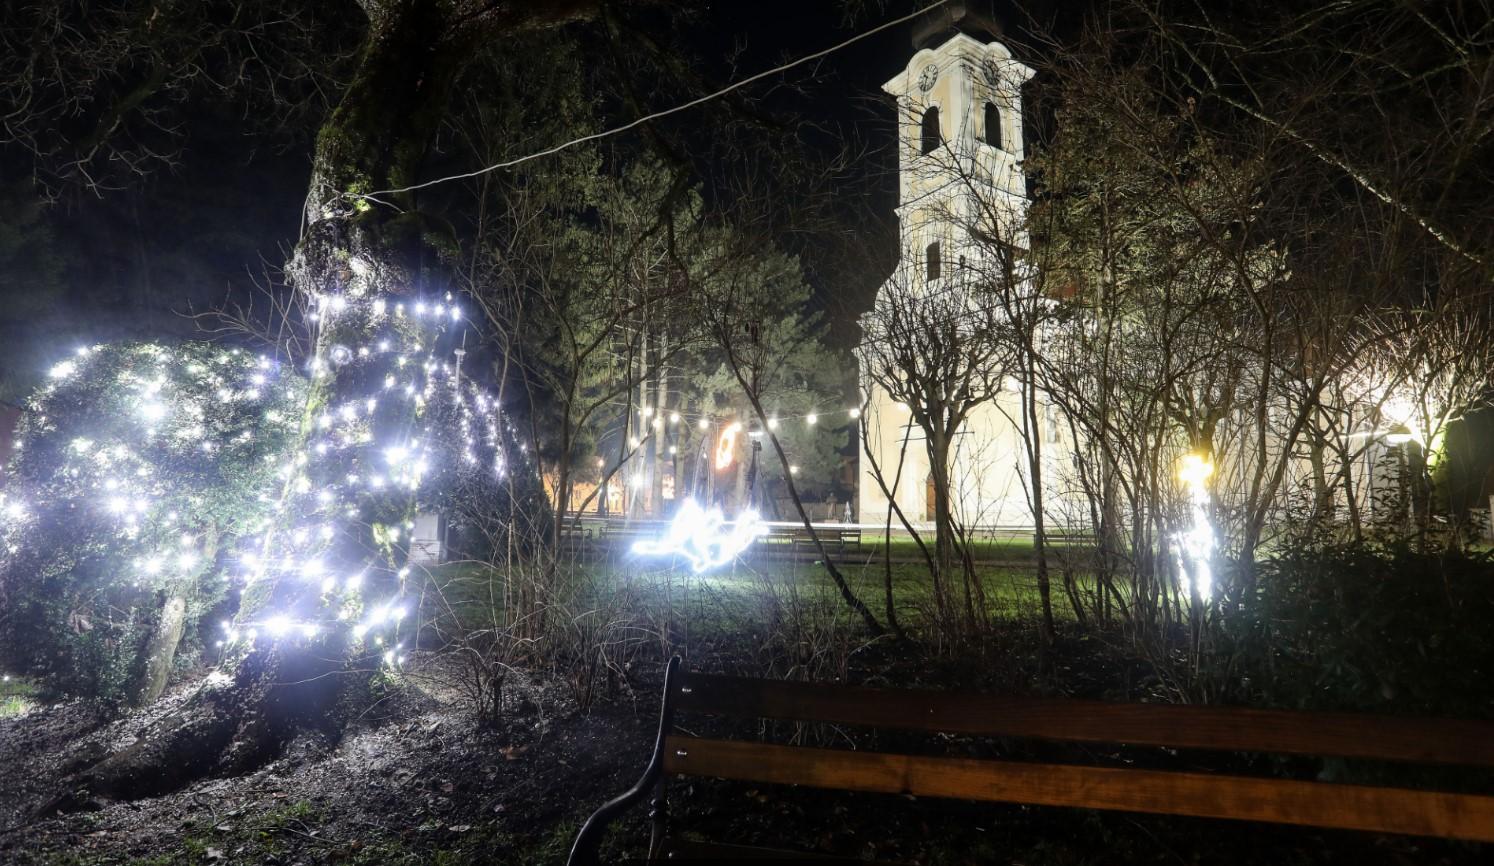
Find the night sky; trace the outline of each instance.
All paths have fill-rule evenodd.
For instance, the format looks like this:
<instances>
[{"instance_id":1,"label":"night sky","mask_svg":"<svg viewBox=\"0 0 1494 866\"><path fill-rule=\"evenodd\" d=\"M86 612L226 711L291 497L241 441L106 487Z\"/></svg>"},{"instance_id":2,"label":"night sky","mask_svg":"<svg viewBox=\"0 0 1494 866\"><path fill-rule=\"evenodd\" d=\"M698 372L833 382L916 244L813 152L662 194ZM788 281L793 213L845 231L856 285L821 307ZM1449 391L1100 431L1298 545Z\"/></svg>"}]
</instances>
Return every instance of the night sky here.
<instances>
[{"instance_id":1,"label":"night sky","mask_svg":"<svg viewBox=\"0 0 1494 866\"><path fill-rule=\"evenodd\" d=\"M254 283L285 260L295 240L309 169L313 126L266 137L244 122L241 107L199 100L186 118L185 148L176 164L102 197L78 191L44 212L52 237L15 260L0 260L0 282L7 297L27 300L0 314L0 361L10 374L1 399L15 402L58 352L85 341L197 332L187 313L250 297ZM874 35L828 57L751 86L746 92L772 116L792 119L807 159L830 158L842 147L855 147L858 157L834 182L832 212L838 227L784 241L802 259L837 345L847 346L855 339L854 318L867 306L883 271L892 265L896 196L893 108L878 86L902 67L911 51L911 22ZM675 20L672 43L700 74L699 85L711 89L834 44L913 10L911 2L849 4L773 0L757 3L724 2L701 6ZM0 148L0 167L11 197L26 202L27 156ZM683 137L712 131L694 111L671 128ZM429 176L474 166L436 157ZM49 290L37 274L48 269L26 258L51 259L56 277ZM713 168L707 159L698 167L708 192ZM996 13L1004 21L1023 20L1009 7ZM632 118L613 110L606 122L616 124ZM665 109L675 101L664 97L648 108Z\"/></svg>"}]
</instances>

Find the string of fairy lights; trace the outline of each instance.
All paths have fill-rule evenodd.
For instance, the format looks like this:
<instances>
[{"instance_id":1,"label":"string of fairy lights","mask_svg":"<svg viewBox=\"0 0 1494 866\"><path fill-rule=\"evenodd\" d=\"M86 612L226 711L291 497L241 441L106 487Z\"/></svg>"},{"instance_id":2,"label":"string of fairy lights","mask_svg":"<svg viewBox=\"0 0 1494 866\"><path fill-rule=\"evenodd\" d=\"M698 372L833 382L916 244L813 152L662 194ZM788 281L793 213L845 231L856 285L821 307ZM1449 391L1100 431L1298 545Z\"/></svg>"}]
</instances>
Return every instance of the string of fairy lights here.
<instances>
[{"instance_id":1,"label":"string of fairy lights","mask_svg":"<svg viewBox=\"0 0 1494 866\"><path fill-rule=\"evenodd\" d=\"M481 468L499 479L508 471L500 424L514 442L513 431L494 398L473 381L462 381L462 349L452 350L450 359L438 358L436 347L449 330L464 323L463 309L448 296L439 300L377 297L357 300L341 295L315 297L307 317L334 332L356 331L371 336L356 346L333 342L309 361L307 370L313 381L339 368L382 365L382 376L345 371L353 381L369 380L369 391L316 413L307 446L282 472L292 512L311 515L315 522L295 524L278 544L283 553L278 559L267 554L278 546L273 532L251 540L249 552L239 558L246 586L276 576L290 576L318 587L320 606L311 616L281 611L251 622L224 623L224 644L251 643L263 636L312 638L331 628L344 628L353 640L373 640L386 664L397 667L406 659L399 629L412 610L403 595L411 571L396 551L408 551L413 541L414 520L391 526L365 526L364 511L382 496L414 495L439 467L440 449L427 406L441 398L455 408L453 432L460 451L458 462L469 471ZM376 545L394 553L376 554L340 572L325 554L347 531L363 538L371 527ZM382 409L402 401L409 402L411 426L381 442L375 434ZM370 603L364 597L366 584L377 578L396 587L389 597Z\"/></svg>"},{"instance_id":2,"label":"string of fairy lights","mask_svg":"<svg viewBox=\"0 0 1494 866\"><path fill-rule=\"evenodd\" d=\"M690 414L675 410L665 413L652 407L641 407L638 411L640 427L653 429L643 438L635 434L628 438L629 453L620 462L627 464L649 436L664 434L667 429L686 429L693 426L708 439L713 429L717 431L715 443L711 448L713 466L718 471L726 469L735 461L737 444L744 432L753 436L762 434L755 423L751 429L741 421L725 419L705 414ZM800 415L772 415L766 418L766 430L777 432L786 422L801 421L806 431L816 428L822 419L830 420L845 417L845 423L855 424L862 414L862 410L858 407L826 413L813 411ZM642 475L634 474L628 482L636 487L645 482ZM666 445L668 454L672 456L678 454L678 442ZM606 458L600 456L596 461L599 468L606 466ZM787 468L791 474L798 474L798 465L791 465Z\"/></svg>"},{"instance_id":3,"label":"string of fairy lights","mask_svg":"<svg viewBox=\"0 0 1494 866\"><path fill-rule=\"evenodd\" d=\"M222 624L214 641L224 653L256 647L265 641L310 640L337 635L353 641L370 641L385 664L397 667L405 660L406 642L400 638L414 611L407 594L415 493L446 472L467 472L502 479L513 451L529 461L528 450L493 396L462 372L463 351L454 338L467 323L462 307L452 299L381 297L330 294L313 297L306 317L314 325L317 350L300 372L275 358L224 348L207 366L193 360L187 368L201 387L185 388L171 377L182 360L170 348L158 347L154 370L126 380L136 443L75 437L66 449L94 479L76 492L110 519L120 536L146 547L128 562L136 586L158 586L220 563L219 552L199 531L173 531L188 524L179 499L166 495L162 469L142 456L142 444L170 441L180 450L227 457L274 429L298 446L264 455L270 480L252 496L260 514L233 528L238 542L220 559L226 573L242 594L263 587L263 599ZM95 360L100 347L86 347L51 367L42 396L118 373ZM718 430L717 456L745 430L743 422L644 406L641 427L693 425L702 431ZM0 529L12 551L38 504L11 491L0 495ZM854 423L862 412L856 408L768 417L767 430L798 422L807 429L842 418ZM400 520L377 519L392 503L403 503ZM231 413L258 419L253 423L220 424Z\"/></svg>"},{"instance_id":4,"label":"string of fairy lights","mask_svg":"<svg viewBox=\"0 0 1494 866\"><path fill-rule=\"evenodd\" d=\"M202 401L174 391L164 374L139 383L134 402L138 436L143 443L170 435L209 454L255 435L245 428L226 443L205 420L224 408L263 404L262 424L299 428L303 445L292 453L266 454L265 460L278 462L271 485L256 495L264 516L247 522L236 551L225 556L229 577L245 590L264 583L267 599L290 597L289 603L223 622L216 644L225 651L253 647L263 640L314 639L340 629L348 639L373 641L385 664L398 667L406 658L399 630L412 610L405 597L413 530L413 495L434 477L454 472L479 473L498 480L508 472L507 444L519 439L492 394L461 374L462 348L442 354L437 347L466 322L462 308L451 299L355 298L340 294L314 297L307 317L323 330L317 353L305 364L305 380L271 357L243 357L242 349L226 350L223 357L237 359L216 378L215 401ZM95 497L125 537L171 525L179 515L162 511L152 483L157 470L129 457L135 452L125 444L99 448L81 436L70 448L101 471ZM134 560L137 579L164 581L194 570L210 553L194 535L186 534ZM91 369L92 348L53 365L44 395L83 377L109 372ZM0 518L11 545L37 505L7 493L0 501ZM308 395L299 407L278 399L295 380ZM333 398L316 388L336 371L340 388ZM374 515L396 511L407 519L381 523ZM375 586L391 587L384 598L367 598ZM364 338L339 342L328 337L357 333ZM294 582L287 592L275 593L283 581ZM172 353L162 350L161 365L170 364Z\"/></svg>"}]
</instances>

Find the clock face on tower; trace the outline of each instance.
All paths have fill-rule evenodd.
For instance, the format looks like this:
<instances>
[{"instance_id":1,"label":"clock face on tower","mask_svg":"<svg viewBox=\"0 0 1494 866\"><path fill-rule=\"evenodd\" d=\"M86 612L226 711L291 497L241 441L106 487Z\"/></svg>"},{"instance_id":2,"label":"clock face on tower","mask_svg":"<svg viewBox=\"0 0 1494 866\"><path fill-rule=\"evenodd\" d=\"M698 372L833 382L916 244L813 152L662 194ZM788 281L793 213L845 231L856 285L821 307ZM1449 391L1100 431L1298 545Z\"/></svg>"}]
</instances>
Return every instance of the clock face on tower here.
<instances>
[{"instance_id":1,"label":"clock face on tower","mask_svg":"<svg viewBox=\"0 0 1494 866\"><path fill-rule=\"evenodd\" d=\"M920 88L923 92L927 92L931 90L935 84L938 78L939 70L936 64L931 63L925 66L921 72L918 81Z\"/></svg>"},{"instance_id":2,"label":"clock face on tower","mask_svg":"<svg viewBox=\"0 0 1494 866\"><path fill-rule=\"evenodd\" d=\"M983 73L986 81L990 86L994 87L998 85L1000 81L1000 70L995 62L990 60L986 60L983 65Z\"/></svg>"}]
</instances>

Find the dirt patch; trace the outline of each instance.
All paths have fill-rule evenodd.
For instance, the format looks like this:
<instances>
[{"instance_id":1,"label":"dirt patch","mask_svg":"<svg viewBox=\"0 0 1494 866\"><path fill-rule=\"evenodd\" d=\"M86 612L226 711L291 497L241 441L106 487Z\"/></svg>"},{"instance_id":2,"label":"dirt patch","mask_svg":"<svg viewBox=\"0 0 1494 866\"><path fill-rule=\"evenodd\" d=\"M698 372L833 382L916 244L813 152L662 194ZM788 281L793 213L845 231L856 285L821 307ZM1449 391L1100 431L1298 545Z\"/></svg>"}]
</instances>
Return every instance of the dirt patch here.
<instances>
[{"instance_id":1,"label":"dirt patch","mask_svg":"<svg viewBox=\"0 0 1494 866\"><path fill-rule=\"evenodd\" d=\"M92 811L37 820L29 817L59 791L58 781L107 749L127 742L191 691L189 683L151 708L105 726L81 703L45 707L18 718L0 720L0 789L0 862L17 864L168 863L427 863L440 854L448 863L481 862L491 855L505 863L536 849L567 845L556 835L640 772L655 719L640 717L621 704L591 715L572 712L512 714L496 729L478 729L465 708L436 700L414 687L355 724L335 745L310 739L293 743L281 758L249 775L206 780L175 794L130 802L96 802ZM513 694L516 707L563 707L563 699L533 688Z\"/></svg>"}]
</instances>

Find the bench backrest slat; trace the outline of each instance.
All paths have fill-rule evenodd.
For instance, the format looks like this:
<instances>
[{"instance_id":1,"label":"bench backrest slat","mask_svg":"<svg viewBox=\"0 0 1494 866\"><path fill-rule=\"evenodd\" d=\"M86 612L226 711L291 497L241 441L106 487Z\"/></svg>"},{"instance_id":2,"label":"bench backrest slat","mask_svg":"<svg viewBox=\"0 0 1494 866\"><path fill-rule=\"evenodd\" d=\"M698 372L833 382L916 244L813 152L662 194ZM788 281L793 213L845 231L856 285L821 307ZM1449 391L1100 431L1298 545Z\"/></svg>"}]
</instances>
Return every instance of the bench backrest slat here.
<instances>
[{"instance_id":1,"label":"bench backrest slat","mask_svg":"<svg viewBox=\"0 0 1494 866\"><path fill-rule=\"evenodd\" d=\"M1433 720L1203 706L1128 704L1080 700L957 694L922 690L890 690L690 673L681 675L677 710L750 718L763 718L1058 741L1130 744L1181 748L1327 756L1494 767L1494 723L1457 720Z\"/></svg>"},{"instance_id":2,"label":"bench backrest slat","mask_svg":"<svg viewBox=\"0 0 1494 866\"><path fill-rule=\"evenodd\" d=\"M934 757L795 747L673 736L666 739L665 773L836 789L1051 806L1063 806L1256 821L1494 842L1494 797L1401 789L1188 773Z\"/></svg>"}]
</instances>

